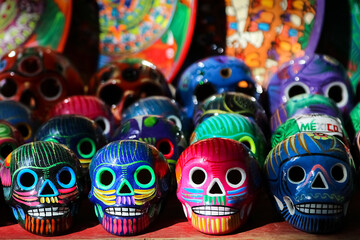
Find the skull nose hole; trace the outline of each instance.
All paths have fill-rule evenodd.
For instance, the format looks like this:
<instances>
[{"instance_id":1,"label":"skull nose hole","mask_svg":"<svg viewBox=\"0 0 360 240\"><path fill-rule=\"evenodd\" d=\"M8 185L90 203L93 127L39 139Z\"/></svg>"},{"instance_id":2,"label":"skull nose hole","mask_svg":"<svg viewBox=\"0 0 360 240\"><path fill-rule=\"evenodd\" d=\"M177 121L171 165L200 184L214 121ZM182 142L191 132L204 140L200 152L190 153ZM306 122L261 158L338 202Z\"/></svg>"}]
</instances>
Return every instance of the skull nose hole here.
<instances>
[{"instance_id":1,"label":"skull nose hole","mask_svg":"<svg viewBox=\"0 0 360 240\"><path fill-rule=\"evenodd\" d=\"M126 180L124 180L120 186L118 191L118 195L130 195L134 194L133 188L131 187L130 183Z\"/></svg>"},{"instance_id":2,"label":"skull nose hole","mask_svg":"<svg viewBox=\"0 0 360 240\"><path fill-rule=\"evenodd\" d=\"M127 185L123 185L119 192L122 194L132 193L131 192L131 191L129 187Z\"/></svg>"},{"instance_id":3,"label":"skull nose hole","mask_svg":"<svg viewBox=\"0 0 360 240\"><path fill-rule=\"evenodd\" d=\"M26 91L24 91L21 96L20 101L22 103L27 106L32 110L37 108L37 102L33 94L28 90Z\"/></svg>"},{"instance_id":4,"label":"skull nose hole","mask_svg":"<svg viewBox=\"0 0 360 240\"><path fill-rule=\"evenodd\" d=\"M314 189L326 189L328 188L326 182L324 178L323 180L323 176L319 173L318 173L315 178L311 186Z\"/></svg>"},{"instance_id":5,"label":"skull nose hole","mask_svg":"<svg viewBox=\"0 0 360 240\"><path fill-rule=\"evenodd\" d=\"M223 192L218 183L216 181L211 188L209 192L211 194L223 194Z\"/></svg>"},{"instance_id":6,"label":"skull nose hole","mask_svg":"<svg viewBox=\"0 0 360 240\"><path fill-rule=\"evenodd\" d=\"M39 196L43 197L43 196L47 197L52 196L56 196L58 193L54 185L48 180L46 180L46 181L42 187L40 191Z\"/></svg>"}]
</instances>

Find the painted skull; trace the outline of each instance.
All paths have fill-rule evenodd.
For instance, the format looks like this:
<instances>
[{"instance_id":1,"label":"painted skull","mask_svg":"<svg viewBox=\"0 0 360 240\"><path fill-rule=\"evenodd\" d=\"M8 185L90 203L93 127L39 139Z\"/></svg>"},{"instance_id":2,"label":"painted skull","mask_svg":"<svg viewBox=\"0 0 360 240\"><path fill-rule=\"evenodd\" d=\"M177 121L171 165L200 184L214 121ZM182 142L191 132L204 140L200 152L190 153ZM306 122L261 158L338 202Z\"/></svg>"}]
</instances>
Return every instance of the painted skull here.
<instances>
[{"instance_id":1,"label":"painted skull","mask_svg":"<svg viewBox=\"0 0 360 240\"><path fill-rule=\"evenodd\" d=\"M246 145L262 167L265 160L266 155L267 151L267 145L265 137L262 132L260 128L252 121L248 118L238 114L231 113L227 113L210 117L198 125L195 129L192 135L190 141L190 145L200 140L210 138L219 137L231 139L238 141Z\"/></svg>"},{"instance_id":2,"label":"painted skull","mask_svg":"<svg viewBox=\"0 0 360 240\"><path fill-rule=\"evenodd\" d=\"M319 94L325 96L334 100L338 108L341 110L342 114L346 115L350 112L354 105L354 93L346 71L342 65L335 59L326 55L321 55L315 54L312 56L305 56L291 61L283 65L273 77L269 81L267 89L271 115L283 103L296 96L303 93Z\"/></svg>"},{"instance_id":3,"label":"painted skull","mask_svg":"<svg viewBox=\"0 0 360 240\"><path fill-rule=\"evenodd\" d=\"M20 47L4 55L0 60L0 100L13 100L18 101L30 107L33 112L34 116L44 122L48 110L55 104L68 96L83 93L83 82L79 74L66 58L62 55L48 48L39 47L25 48Z\"/></svg>"},{"instance_id":4,"label":"painted skull","mask_svg":"<svg viewBox=\"0 0 360 240\"><path fill-rule=\"evenodd\" d=\"M190 136L191 128L191 120L187 117L185 113L180 107L174 99L171 99L165 96L151 96L149 97L143 98L130 105L122 114L122 122L124 122L131 118L136 116L151 115L158 115L164 117L169 120L175 123L179 129L183 132L185 136Z\"/></svg>"},{"instance_id":5,"label":"painted skull","mask_svg":"<svg viewBox=\"0 0 360 240\"><path fill-rule=\"evenodd\" d=\"M30 109L22 103L10 100L2 100L0 103L0 119L5 120L12 124L15 128L16 127L21 134L23 138L26 143L33 141L33 138L38 126L40 123L33 118Z\"/></svg>"},{"instance_id":6,"label":"painted skull","mask_svg":"<svg viewBox=\"0 0 360 240\"><path fill-rule=\"evenodd\" d=\"M287 120L281 125L277 129L272 135L271 139L271 143L272 147L273 147L283 140L294 134L301 132L311 132L322 133L335 136L350 148L351 143L347 134L344 128L340 119L324 114L313 113L311 114L305 114L297 115Z\"/></svg>"},{"instance_id":7,"label":"painted skull","mask_svg":"<svg viewBox=\"0 0 360 240\"><path fill-rule=\"evenodd\" d=\"M184 108L187 114L191 119L195 106L214 94L232 91L235 92L241 92L259 99L259 96L262 91L260 86L252 79L250 71L243 61L234 57L226 56L216 56L212 57L209 57L192 64L186 69L180 77L176 93L178 101Z\"/></svg>"},{"instance_id":8,"label":"painted skull","mask_svg":"<svg viewBox=\"0 0 360 240\"><path fill-rule=\"evenodd\" d=\"M306 132L293 135L276 145L268 155L265 164L265 172L278 209L286 221L296 228L306 232L315 233L327 233L335 231L339 229L344 221L350 199L354 191L355 177L355 168L353 160L348 148L339 140L336 137L320 133L311 133Z\"/></svg>"},{"instance_id":9,"label":"painted skull","mask_svg":"<svg viewBox=\"0 0 360 240\"><path fill-rule=\"evenodd\" d=\"M233 113L240 114L249 118L253 119L263 131L266 136L269 131L268 126L268 119L265 111L260 103L253 97L247 95L243 93L235 92L224 92L224 93L212 95L196 106L194 111L193 120L195 127L202 122L211 116L226 113Z\"/></svg>"},{"instance_id":10,"label":"painted skull","mask_svg":"<svg viewBox=\"0 0 360 240\"><path fill-rule=\"evenodd\" d=\"M79 95L69 97L58 103L50 110L48 115L48 119L61 115L77 114L78 115L84 116L96 122L97 124L103 131L104 136L108 139L110 139L115 130L116 126L119 125L115 119L111 111L110 107L105 104L102 100L97 97L93 96Z\"/></svg>"},{"instance_id":11,"label":"painted skull","mask_svg":"<svg viewBox=\"0 0 360 240\"><path fill-rule=\"evenodd\" d=\"M3 164L7 156L16 148L23 144L24 144L24 140L20 132L13 126L8 122L4 120L0 120L0 166Z\"/></svg>"},{"instance_id":12,"label":"painted skull","mask_svg":"<svg viewBox=\"0 0 360 240\"><path fill-rule=\"evenodd\" d=\"M0 172L4 193L5 201L11 206L14 215L20 225L26 230L32 233L40 235L56 235L64 233L71 227L78 208L78 201L82 192L82 181L81 177L80 164L76 156L67 148L63 145L51 142L33 142L21 146L14 150L6 159Z\"/></svg>"},{"instance_id":13,"label":"painted skull","mask_svg":"<svg viewBox=\"0 0 360 240\"><path fill-rule=\"evenodd\" d=\"M121 141L113 141L98 151L92 160L90 167L90 174L92 185L89 195L90 200L94 205L96 215L105 230L116 235L134 235L139 233L148 227L151 222L157 217L168 192L169 186L169 167L163 155L154 147L146 143L135 140L123 140Z\"/></svg>"},{"instance_id":14,"label":"painted skull","mask_svg":"<svg viewBox=\"0 0 360 240\"><path fill-rule=\"evenodd\" d=\"M178 186L177 191L177 197L182 204L185 215L194 228L202 232L209 234L225 234L233 231L245 223L250 213L255 198L260 187L261 178L259 167L256 161L250 154L248 149L242 144L236 141L230 139L216 138L211 138L194 143L184 150L180 157L176 166L176 177Z\"/></svg>"},{"instance_id":15,"label":"painted skull","mask_svg":"<svg viewBox=\"0 0 360 240\"><path fill-rule=\"evenodd\" d=\"M136 100L150 96L158 95L171 97L171 93L167 81L161 72L151 63L145 60L128 58L123 60L109 63L97 71L90 81L89 86L89 93L97 96L101 99L108 105L112 107L113 114L117 120L121 119L122 111L126 109L129 105L135 102Z\"/></svg>"},{"instance_id":16,"label":"painted skull","mask_svg":"<svg viewBox=\"0 0 360 240\"><path fill-rule=\"evenodd\" d=\"M185 138L183 134L173 122L162 117L153 115L149 115L147 116L139 116L131 118L123 123L121 127L117 129L113 137L112 141L129 139L138 140L154 145L164 156L167 160L171 169L174 170L177 161L181 153L187 146Z\"/></svg>"},{"instance_id":17,"label":"painted skull","mask_svg":"<svg viewBox=\"0 0 360 240\"><path fill-rule=\"evenodd\" d=\"M271 117L270 122L271 131L272 133L282 124L288 119L295 116L315 113L324 114L340 119L343 123L343 117L335 102L329 98L321 95L315 94L303 94L295 96L279 106Z\"/></svg>"},{"instance_id":18,"label":"painted skull","mask_svg":"<svg viewBox=\"0 0 360 240\"><path fill-rule=\"evenodd\" d=\"M82 166L83 171L88 172L88 167L92 158L98 150L106 144L106 140L102 133L101 129L97 126L95 122L88 118L78 115L61 115L63 116L58 116L51 119L42 125L38 130L35 136L35 141L49 141L64 144L76 154Z\"/></svg>"}]
</instances>

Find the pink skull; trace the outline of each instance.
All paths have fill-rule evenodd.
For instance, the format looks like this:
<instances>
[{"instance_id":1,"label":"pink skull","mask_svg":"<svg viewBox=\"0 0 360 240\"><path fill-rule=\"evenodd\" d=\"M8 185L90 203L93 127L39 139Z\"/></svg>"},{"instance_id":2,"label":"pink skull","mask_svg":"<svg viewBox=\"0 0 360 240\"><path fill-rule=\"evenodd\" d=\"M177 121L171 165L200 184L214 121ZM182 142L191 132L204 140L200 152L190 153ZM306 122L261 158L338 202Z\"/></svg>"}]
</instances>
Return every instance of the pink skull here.
<instances>
[{"instance_id":1,"label":"pink skull","mask_svg":"<svg viewBox=\"0 0 360 240\"><path fill-rule=\"evenodd\" d=\"M248 149L241 143L230 139L216 138L210 138L195 143L191 145L183 152L178 160L176 167L177 191L177 196L182 204L184 212L189 222L199 231L209 234L225 234L233 231L245 223L252 207L253 202L260 187L260 171L256 161L251 155Z\"/></svg>"}]
</instances>

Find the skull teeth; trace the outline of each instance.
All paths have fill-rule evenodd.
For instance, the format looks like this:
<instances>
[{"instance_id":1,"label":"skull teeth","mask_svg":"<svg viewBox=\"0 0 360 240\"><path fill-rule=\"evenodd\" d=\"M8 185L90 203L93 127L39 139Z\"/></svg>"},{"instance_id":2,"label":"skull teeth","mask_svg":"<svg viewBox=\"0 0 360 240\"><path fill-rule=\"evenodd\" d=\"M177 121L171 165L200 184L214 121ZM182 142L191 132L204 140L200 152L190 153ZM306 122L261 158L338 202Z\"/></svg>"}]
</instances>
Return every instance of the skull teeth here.
<instances>
[{"instance_id":1,"label":"skull teeth","mask_svg":"<svg viewBox=\"0 0 360 240\"><path fill-rule=\"evenodd\" d=\"M70 211L71 210L67 207L49 207L47 208L38 208L29 210L28 213L31 217L51 217L62 216L68 214Z\"/></svg>"},{"instance_id":2,"label":"skull teeth","mask_svg":"<svg viewBox=\"0 0 360 240\"><path fill-rule=\"evenodd\" d=\"M212 206L206 205L204 206L197 206L192 208L192 211L196 214L208 216L223 216L232 215L238 212L238 210L236 209L224 206Z\"/></svg>"},{"instance_id":3,"label":"skull teeth","mask_svg":"<svg viewBox=\"0 0 360 240\"><path fill-rule=\"evenodd\" d=\"M318 214L325 215L334 214L338 214L343 212L343 207L340 205L336 204L316 203L308 203L306 204L298 204L295 206L298 211L303 213L310 214Z\"/></svg>"},{"instance_id":4,"label":"skull teeth","mask_svg":"<svg viewBox=\"0 0 360 240\"><path fill-rule=\"evenodd\" d=\"M107 214L116 216L127 217L140 216L144 214L144 213L141 209L135 208L117 207L109 207L111 208L106 208L105 211Z\"/></svg>"}]
</instances>

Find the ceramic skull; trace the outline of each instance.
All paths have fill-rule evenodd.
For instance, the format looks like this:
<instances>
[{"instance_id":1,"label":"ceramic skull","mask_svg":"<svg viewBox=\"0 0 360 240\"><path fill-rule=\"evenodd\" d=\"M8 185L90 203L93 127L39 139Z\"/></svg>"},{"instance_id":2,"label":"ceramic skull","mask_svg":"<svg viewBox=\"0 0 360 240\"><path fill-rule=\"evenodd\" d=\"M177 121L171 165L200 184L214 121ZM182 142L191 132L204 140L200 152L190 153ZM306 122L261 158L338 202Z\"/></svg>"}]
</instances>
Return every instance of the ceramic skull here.
<instances>
[{"instance_id":1,"label":"ceramic skull","mask_svg":"<svg viewBox=\"0 0 360 240\"><path fill-rule=\"evenodd\" d=\"M149 226L159 214L167 194L169 187L169 167L167 161L159 151L154 147L146 143L135 140L123 140L121 141L113 141L98 151L92 160L90 167L90 174L92 186L89 195L90 200L94 205L96 215L105 230L113 234L122 236L138 234Z\"/></svg>"},{"instance_id":2,"label":"ceramic skull","mask_svg":"<svg viewBox=\"0 0 360 240\"><path fill-rule=\"evenodd\" d=\"M179 80L176 93L178 101L184 108L189 118L193 116L194 107L212 95L229 91L236 92L241 92L259 99L259 96L262 91L260 86L253 80L249 69L242 60L228 56L216 56L212 57L209 57L192 64L184 71Z\"/></svg>"},{"instance_id":3,"label":"ceramic skull","mask_svg":"<svg viewBox=\"0 0 360 240\"><path fill-rule=\"evenodd\" d=\"M89 86L89 93L98 97L111 107L114 115L117 120L121 120L122 111L126 109L130 104L134 103L138 99L156 95L171 97L171 93L168 84L163 75L157 67L151 63L145 60L132 58L128 58L123 60L109 63L96 72L90 81Z\"/></svg>"},{"instance_id":4,"label":"ceramic skull","mask_svg":"<svg viewBox=\"0 0 360 240\"><path fill-rule=\"evenodd\" d=\"M48 110L56 103L69 96L76 94L82 94L84 89L83 82L79 74L71 63L62 55L49 48L39 47L24 48L19 47L5 55L0 59L0 100L14 100L22 103L29 107L33 112L34 116L44 122Z\"/></svg>"},{"instance_id":5,"label":"ceramic skull","mask_svg":"<svg viewBox=\"0 0 360 240\"><path fill-rule=\"evenodd\" d=\"M77 212L79 198L83 188L81 177L80 164L76 156L67 148L63 145L51 142L32 142L21 146L14 150L6 159L0 171L1 179L4 191L4 196L5 200L11 207L15 217L23 228L32 233L40 235L56 235L61 234L68 230L72 225Z\"/></svg>"},{"instance_id":6,"label":"ceramic skull","mask_svg":"<svg viewBox=\"0 0 360 240\"><path fill-rule=\"evenodd\" d=\"M194 228L202 232L209 234L225 234L233 231L245 223L251 211L254 199L256 198L260 185L260 172L258 164L243 144L230 139L216 138L210 138L194 143L184 150L180 157L176 166L176 177L178 186L177 191L177 197L182 204L185 215Z\"/></svg>"},{"instance_id":7,"label":"ceramic skull","mask_svg":"<svg viewBox=\"0 0 360 240\"><path fill-rule=\"evenodd\" d=\"M341 227L347 212L348 205L351 197L354 192L355 176L355 166L351 155L348 148L339 140L336 137L320 133L311 133L305 132L293 135L282 141L274 147L268 155L265 165L265 171L269 185L278 209L286 221L296 228L306 232L315 233L327 233L335 231Z\"/></svg>"},{"instance_id":8,"label":"ceramic skull","mask_svg":"<svg viewBox=\"0 0 360 240\"><path fill-rule=\"evenodd\" d=\"M315 54L312 56L306 56L292 60L282 66L274 76L269 80L267 90L270 108L270 112L272 115L279 106L279 105L300 94L308 93L313 94L319 94L332 99L344 115L346 115L350 112L354 105L354 93L345 68L335 59L329 56Z\"/></svg>"},{"instance_id":9,"label":"ceramic skull","mask_svg":"<svg viewBox=\"0 0 360 240\"><path fill-rule=\"evenodd\" d=\"M111 111L110 107L105 104L102 100L95 96L81 95L77 95L69 97L58 103L50 110L48 115L48 119L61 115L68 115L75 114L79 115L84 116L96 122L97 124L103 131L104 136L108 139L110 139L116 128L119 124L115 119Z\"/></svg>"}]
</instances>

